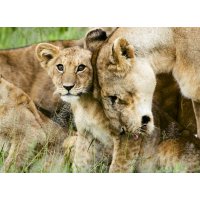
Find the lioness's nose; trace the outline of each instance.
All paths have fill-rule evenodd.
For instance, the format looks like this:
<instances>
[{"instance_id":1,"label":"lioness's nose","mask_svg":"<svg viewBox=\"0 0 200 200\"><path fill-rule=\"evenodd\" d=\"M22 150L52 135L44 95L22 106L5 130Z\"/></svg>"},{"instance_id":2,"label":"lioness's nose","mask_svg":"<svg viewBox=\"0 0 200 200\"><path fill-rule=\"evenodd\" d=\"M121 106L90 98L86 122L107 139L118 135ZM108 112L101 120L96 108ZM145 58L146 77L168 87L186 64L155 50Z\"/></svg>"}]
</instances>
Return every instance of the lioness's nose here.
<instances>
[{"instance_id":1,"label":"lioness's nose","mask_svg":"<svg viewBox=\"0 0 200 200\"><path fill-rule=\"evenodd\" d=\"M68 93L74 86L75 85L66 85L68 86L64 85L63 86L67 91L68 89Z\"/></svg>"},{"instance_id":2,"label":"lioness's nose","mask_svg":"<svg viewBox=\"0 0 200 200\"><path fill-rule=\"evenodd\" d=\"M151 119L150 118L149 116L145 115L146 116L142 116L142 125L145 125L149 123Z\"/></svg>"}]
</instances>

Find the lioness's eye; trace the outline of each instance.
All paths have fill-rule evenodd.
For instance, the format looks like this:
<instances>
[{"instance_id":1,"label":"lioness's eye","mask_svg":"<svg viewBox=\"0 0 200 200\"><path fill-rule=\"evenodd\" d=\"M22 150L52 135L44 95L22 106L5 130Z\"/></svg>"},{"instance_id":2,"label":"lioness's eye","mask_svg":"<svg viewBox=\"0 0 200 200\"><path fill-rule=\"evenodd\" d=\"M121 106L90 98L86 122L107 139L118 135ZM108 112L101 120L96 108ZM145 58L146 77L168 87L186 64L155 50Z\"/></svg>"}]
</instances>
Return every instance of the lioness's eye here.
<instances>
[{"instance_id":1,"label":"lioness's eye","mask_svg":"<svg viewBox=\"0 0 200 200\"><path fill-rule=\"evenodd\" d=\"M109 96L109 98L111 101L112 105L114 105L117 99L117 96Z\"/></svg>"},{"instance_id":2,"label":"lioness's eye","mask_svg":"<svg viewBox=\"0 0 200 200\"><path fill-rule=\"evenodd\" d=\"M80 64L77 69L77 72L82 71L84 70L86 66L82 64Z\"/></svg>"},{"instance_id":3,"label":"lioness's eye","mask_svg":"<svg viewBox=\"0 0 200 200\"><path fill-rule=\"evenodd\" d=\"M58 71L63 72L64 70L64 66L61 64L57 64L56 66L58 70Z\"/></svg>"}]
</instances>

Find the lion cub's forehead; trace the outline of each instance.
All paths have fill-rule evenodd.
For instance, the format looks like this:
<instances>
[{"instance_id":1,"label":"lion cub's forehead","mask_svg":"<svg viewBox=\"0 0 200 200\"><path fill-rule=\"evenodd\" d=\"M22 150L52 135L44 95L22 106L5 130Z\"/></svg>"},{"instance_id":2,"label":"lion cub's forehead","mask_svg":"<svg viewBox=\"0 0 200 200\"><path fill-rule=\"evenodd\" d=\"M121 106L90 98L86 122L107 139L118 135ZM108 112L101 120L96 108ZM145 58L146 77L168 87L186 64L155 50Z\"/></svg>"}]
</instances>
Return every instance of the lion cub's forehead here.
<instances>
[{"instance_id":1,"label":"lion cub's forehead","mask_svg":"<svg viewBox=\"0 0 200 200\"><path fill-rule=\"evenodd\" d=\"M85 49L83 49L79 47L72 47L64 49L60 52L60 55L57 60L57 62L62 62L64 64L69 65L86 64L86 65L91 64L91 52Z\"/></svg>"}]
</instances>

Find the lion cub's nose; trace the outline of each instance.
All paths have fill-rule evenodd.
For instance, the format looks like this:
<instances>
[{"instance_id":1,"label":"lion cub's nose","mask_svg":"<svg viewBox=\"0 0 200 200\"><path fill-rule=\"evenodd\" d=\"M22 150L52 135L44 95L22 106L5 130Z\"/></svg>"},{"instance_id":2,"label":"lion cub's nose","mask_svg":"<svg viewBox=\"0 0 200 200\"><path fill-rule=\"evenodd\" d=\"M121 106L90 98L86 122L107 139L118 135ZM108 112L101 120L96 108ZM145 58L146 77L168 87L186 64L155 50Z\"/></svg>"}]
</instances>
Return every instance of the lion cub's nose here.
<instances>
[{"instance_id":1,"label":"lion cub's nose","mask_svg":"<svg viewBox=\"0 0 200 200\"><path fill-rule=\"evenodd\" d=\"M151 119L150 118L150 117L146 115L142 117L142 125L145 125L149 123Z\"/></svg>"},{"instance_id":2,"label":"lion cub's nose","mask_svg":"<svg viewBox=\"0 0 200 200\"><path fill-rule=\"evenodd\" d=\"M74 86L75 85L63 85L64 88L69 92Z\"/></svg>"}]
</instances>

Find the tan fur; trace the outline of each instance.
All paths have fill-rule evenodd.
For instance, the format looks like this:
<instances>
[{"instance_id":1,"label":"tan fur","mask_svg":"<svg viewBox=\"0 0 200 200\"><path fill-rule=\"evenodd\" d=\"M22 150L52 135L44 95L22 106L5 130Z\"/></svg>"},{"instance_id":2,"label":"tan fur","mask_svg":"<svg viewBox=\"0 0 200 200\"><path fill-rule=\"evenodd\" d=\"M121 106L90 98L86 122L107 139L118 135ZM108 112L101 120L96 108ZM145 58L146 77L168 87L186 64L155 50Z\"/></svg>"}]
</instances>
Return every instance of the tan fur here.
<instances>
[{"instance_id":1,"label":"tan fur","mask_svg":"<svg viewBox=\"0 0 200 200\"><path fill-rule=\"evenodd\" d=\"M46 146L50 146L48 150L50 155L56 152L58 153L62 151L61 147L64 139L68 134L59 126L39 112L36 108L33 102L28 95L19 88L18 88L4 79L0 78L0 140L0 149L8 153L3 167L0 171L9 171L13 164L15 170L18 171L24 170L30 160L31 159Z\"/></svg>"},{"instance_id":2,"label":"tan fur","mask_svg":"<svg viewBox=\"0 0 200 200\"><path fill-rule=\"evenodd\" d=\"M74 172L93 172L98 162L104 161L107 163L110 161L112 152L113 144L111 133L109 128L109 124L105 116L99 101L93 98L92 90L93 76L93 70L91 64L91 52L77 47L70 48L61 50L57 47L46 43L40 43L36 49L36 54L40 62L42 67L46 69L56 87L56 92L59 93L62 99L70 103L72 108L78 132L78 137L76 141L73 165ZM57 68L58 63L63 65L63 71L59 71ZM77 71L80 65L84 65L86 67L81 71ZM69 92L65 87L73 86Z\"/></svg>"},{"instance_id":3,"label":"tan fur","mask_svg":"<svg viewBox=\"0 0 200 200\"><path fill-rule=\"evenodd\" d=\"M35 51L36 45L32 45L30 46L21 48L5 50L0 50L0 74L2 74L4 78L17 86L25 91L37 105L50 112L53 113L58 109L59 109L62 104L61 100L55 95L53 95L54 90L54 86L51 80L40 66L38 61L35 55ZM80 39L76 41L56 41L51 43L60 47L61 48L65 48L73 46L81 46L84 44Z\"/></svg>"}]
</instances>

